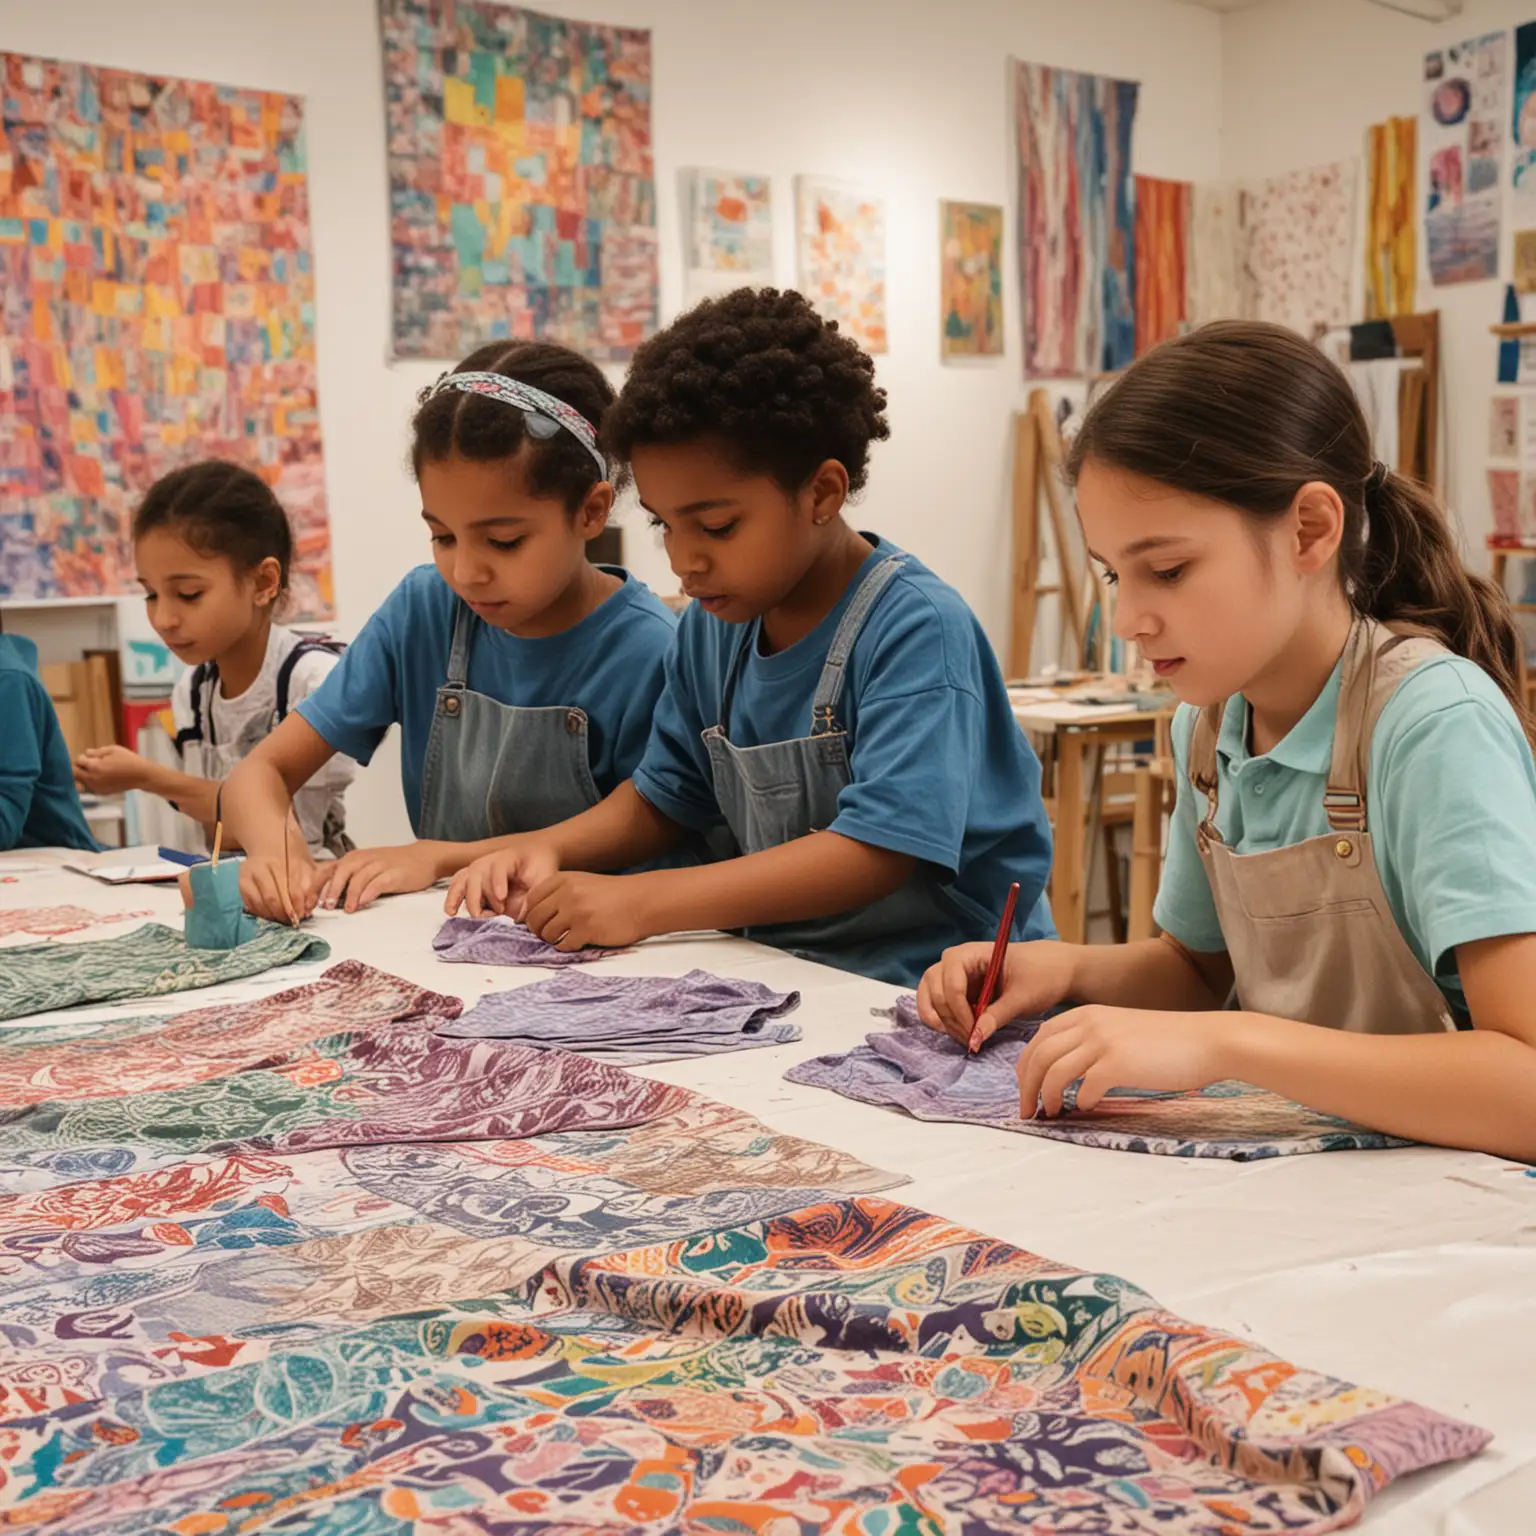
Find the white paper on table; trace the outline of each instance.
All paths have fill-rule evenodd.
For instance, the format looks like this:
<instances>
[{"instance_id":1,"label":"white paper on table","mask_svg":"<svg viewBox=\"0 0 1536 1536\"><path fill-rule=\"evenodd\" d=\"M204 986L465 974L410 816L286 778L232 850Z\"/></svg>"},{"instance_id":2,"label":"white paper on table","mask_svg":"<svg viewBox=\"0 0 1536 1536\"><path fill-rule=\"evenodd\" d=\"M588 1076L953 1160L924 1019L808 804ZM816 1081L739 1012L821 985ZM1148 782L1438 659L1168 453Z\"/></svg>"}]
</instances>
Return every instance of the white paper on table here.
<instances>
[{"instance_id":1,"label":"white paper on table","mask_svg":"<svg viewBox=\"0 0 1536 1536\"><path fill-rule=\"evenodd\" d=\"M63 867L111 885L170 882L177 880L187 867L167 860L156 860L148 863L108 865L92 865L81 863L68 863Z\"/></svg>"}]
</instances>

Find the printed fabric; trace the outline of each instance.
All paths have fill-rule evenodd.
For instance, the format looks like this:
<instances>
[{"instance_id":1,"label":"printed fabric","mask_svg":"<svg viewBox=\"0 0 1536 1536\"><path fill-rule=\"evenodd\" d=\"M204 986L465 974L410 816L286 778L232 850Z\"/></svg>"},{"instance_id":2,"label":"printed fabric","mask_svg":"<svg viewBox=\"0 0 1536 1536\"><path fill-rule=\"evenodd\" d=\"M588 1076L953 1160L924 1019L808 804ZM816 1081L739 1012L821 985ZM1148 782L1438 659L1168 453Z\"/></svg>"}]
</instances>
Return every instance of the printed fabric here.
<instances>
[{"instance_id":1,"label":"printed fabric","mask_svg":"<svg viewBox=\"0 0 1536 1536\"><path fill-rule=\"evenodd\" d=\"M799 993L779 993L759 982L723 978L696 968L680 977L622 977L568 972L539 982L482 997L467 1013L440 1026L440 1033L458 1037L495 1038L538 1048L556 1047L626 1067L786 1043L801 1038L801 1028L783 1017L799 1006Z\"/></svg>"},{"instance_id":2,"label":"printed fabric","mask_svg":"<svg viewBox=\"0 0 1536 1536\"><path fill-rule=\"evenodd\" d=\"M253 940L225 952L190 948L180 932L153 922L120 937L72 944L44 944L6 947L0 971L0 1020L77 1005L166 995L250 977L280 965L329 957L329 945L309 932L264 922Z\"/></svg>"},{"instance_id":3,"label":"printed fabric","mask_svg":"<svg viewBox=\"0 0 1536 1536\"><path fill-rule=\"evenodd\" d=\"M855 1100L897 1108L918 1119L975 1123L1093 1147L1188 1157L1219 1157L1242 1161L1301 1153L1402 1147L1409 1143L1314 1110L1243 1082L1224 1081L1189 1094L1115 1088L1093 1111L1023 1121L1019 1115L1017 1062L1039 1023L1021 1022L1004 1027L974 1056L949 1037L928 1029L918 1019L914 997L907 995L892 1009L897 1031L868 1035L865 1044L844 1055L827 1055L799 1064L785 1074L787 1081L828 1089Z\"/></svg>"},{"instance_id":4,"label":"printed fabric","mask_svg":"<svg viewBox=\"0 0 1536 1536\"><path fill-rule=\"evenodd\" d=\"M433 947L441 960L459 963L553 967L585 963L609 957L624 951L594 947L565 952L539 938L521 923L503 915L487 918L454 917L447 920L433 939Z\"/></svg>"}]
</instances>

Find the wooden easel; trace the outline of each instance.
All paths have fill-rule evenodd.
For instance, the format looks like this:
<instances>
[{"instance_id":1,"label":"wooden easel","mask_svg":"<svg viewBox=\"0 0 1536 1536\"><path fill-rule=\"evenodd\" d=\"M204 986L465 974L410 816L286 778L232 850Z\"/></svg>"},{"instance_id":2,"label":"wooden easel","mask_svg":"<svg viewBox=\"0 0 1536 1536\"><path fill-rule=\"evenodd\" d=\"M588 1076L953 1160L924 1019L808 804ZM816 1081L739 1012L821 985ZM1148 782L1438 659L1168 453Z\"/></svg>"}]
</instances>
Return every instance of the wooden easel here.
<instances>
[{"instance_id":1,"label":"wooden easel","mask_svg":"<svg viewBox=\"0 0 1536 1536\"><path fill-rule=\"evenodd\" d=\"M1055 595L1061 600L1061 646L1057 661L1062 670L1080 670L1084 664L1087 632L1094 602L1090 572L1075 565L1062 498L1063 447L1047 391L1032 390L1025 410L1014 416L1014 461L1012 515L1014 581L1008 675L1017 679L1029 676L1040 598ZM1047 510L1058 573L1056 581L1041 583L1042 558L1040 504L1043 497Z\"/></svg>"}]
</instances>

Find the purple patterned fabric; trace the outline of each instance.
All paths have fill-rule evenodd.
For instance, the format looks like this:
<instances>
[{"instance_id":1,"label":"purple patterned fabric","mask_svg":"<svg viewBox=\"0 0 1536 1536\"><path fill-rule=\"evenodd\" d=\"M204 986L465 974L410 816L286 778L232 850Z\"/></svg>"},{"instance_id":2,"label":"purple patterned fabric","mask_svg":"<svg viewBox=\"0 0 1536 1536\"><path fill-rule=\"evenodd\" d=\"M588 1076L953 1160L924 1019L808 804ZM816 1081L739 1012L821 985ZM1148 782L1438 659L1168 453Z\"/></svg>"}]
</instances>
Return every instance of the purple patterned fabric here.
<instances>
[{"instance_id":1,"label":"purple patterned fabric","mask_svg":"<svg viewBox=\"0 0 1536 1536\"><path fill-rule=\"evenodd\" d=\"M868 1035L865 1044L844 1055L828 1055L800 1064L786 1073L787 1081L826 1088L855 1100L898 1108L918 1119L977 1123L1058 1140L1111 1149L1184 1156L1219 1157L1245 1161L1298 1153L1401 1147L1408 1143L1324 1114L1245 1083L1227 1080L1191 1093L1162 1093L1130 1088L1114 1089L1093 1111L1023 1121L1019 1115L1018 1062L1039 1023L1024 1020L1001 1029L975 1057L958 1043L921 1025L911 994L882 1016L895 1019L896 1031Z\"/></svg>"},{"instance_id":2,"label":"purple patterned fabric","mask_svg":"<svg viewBox=\"0 0 1536 1536\"><path fill-rule=\"evenodd\" d=\"M799 993L779 993L758 982L720 977L696 968L680 977L627 977L570 973L484 997L466 1015L440 1024L438 1033L458 1037L490 1037L524 1046L562 1049L626 1067L780 1044L802 1038L799 1026L783 1019L799 1005Z\"/></svg>"},{"instance_id":3,"label":"purple patterned fabric","mask_svg":"<svg viewBox=\"0 0 1536 1536\"><path fill-rule=\"evenodd\" d=\"M556 967L590 962L625 952L621 950L591 947L576 951L564 952L534 935L525 925L507 917L495 916L488 918L453 917L447 920L433 939L433 947L443 961L479 964Z\"/></svg>"}]
</instances>

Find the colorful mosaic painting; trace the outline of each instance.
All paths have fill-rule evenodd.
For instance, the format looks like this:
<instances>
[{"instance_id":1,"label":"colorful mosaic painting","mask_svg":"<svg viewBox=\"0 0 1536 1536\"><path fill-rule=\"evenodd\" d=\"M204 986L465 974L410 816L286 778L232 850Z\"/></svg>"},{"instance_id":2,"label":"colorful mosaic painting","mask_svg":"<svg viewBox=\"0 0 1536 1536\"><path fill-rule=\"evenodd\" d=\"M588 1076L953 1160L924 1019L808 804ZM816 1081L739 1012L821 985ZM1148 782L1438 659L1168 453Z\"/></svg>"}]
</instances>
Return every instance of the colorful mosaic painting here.
<instances>
[{"instance_id":1,"label":"colorful mosaic painting","mask_svg":"<svg viewBox=\"0 0 1536 1536\"><path fill-rule=\"evenodd\" d=\"M697 169L685 173L690 225L685 267L690 298L727 291L735 287L770 285L773 281L773 232L771 180L766 176Z\"/></svg>"},{"instance_id":2,"label":"colorful mosaic painting","mask_svg":"<svg viewBox=\"0 0 1536 1536\"><path fill-rule=\"evenodd\" d=\"M946 201L941 204L941 344L944 357L1001 355L1004 350L1002 295L1002 257L1003 209L997 206Z\"/></svg>"},{"instance_id":3,"label":"colorful mosaic painting","mask_svg":"<svg viewBox=\"0 0 1536 1536\"><path fill-rule=\"evenodd\" d=\"M796 180L796 202L799 285L824 318L837 321L842 331L854 338L870 354L887 352L886 297L885 207L881 198L817 177L802 176Z\"/></svg>"},{"instance_id":4,"label":"colorful mosaic painting","mask_svg":"<svg viewBox=\"0 0 1536 1536\"><path fill-rule=\"evenodd\" d=\"M7 1526L57 1536L216 1535L300 1528L329 1536L401 1536L410 1531L935 1530L1076 1529L1111 1536L1320 1533L1349 1522L1394 1477L1480 1451L1487 1433L1399 1399L1288 1364L1247 1341L1181 1321L1118 1277L1073 1270L879 1196L899 1180L835 1151L772 1132L749 1114L573 1057L477 1041L478 1085L443 1062L432 1024L458 1003L352 962L248 1010L239 1043L202 1024L125 1020L92 1073L77 1071L76 1041L46 1030L14 1065L0 1039L0 1108L57 1125L83 1109L118 1116L100 1139L78 1136L53 1185L0 1195L0 1502ZM241 1144L144 1167L124 1159L123 1126L163 1149L167 1125L143 1106L189 1090L183 1047L227 1074L195 1084L258 1106ZM574 1122L559 1131L518 1135L469 1121L517 1100L548 1113L626 1104L631 1123ZM291 1125L340 1118L361 1093L353 1123L375 1129L345 1145L283 1145ZM147 1048L132 1091L104 1100L99 1075L131 1040ZM550 1062L604 1091L516 1080ZM251 1094L240 1083L277 1078L281 1094ZM175 1050L150 1045L156 1028L178 1031ZM331 1007L345 1023L316 1036Z\"/></svg>"},{"instance_id":5,"label":"colorful mosaic painting","mask_svg":"<svg viewBox=\"0 0 1536 1536\"><path fill-rule=\"evenodd\" d=\"M129 533L132 512L153 480L185 462L211 456L236 460L262 474L288 512L297 536L291 604L294 616L323 617L334 611L316 380L313 278L302 108L293 96L2 53L4 142L0 144L0 596L72 597L138 592Z\"/></svg>"},{"instance_id":6,"label":"colorful mosaic painting","mask_svg":"<svg viewBox=\"0 0 1536 1536\"><path fill-rule=\"evenodd\" d=\"M457 359L488 342L503 339L549 339L603 361L625 360L657 324L657 243L650 119L651 49L648 31L567 20L488 0L380 0L384 55L394 269L393 344L398 356Z\"/></svg>"},{"instance_id":7,"label":"colorful mosaic painting","mask_svg":"<svg viewBox=\"0 0 1536 1536\"><path fill-rule=\"evenodd\" d=\"M1018 242L1025 343L1024 373L1027 378L1081 377L1119 370L1133 361L1136 345L1135 301L1136 237L1132 142L1139 92L1138 84L1027 63L1017 64L1016 115L1020 195Z\"/></svg>"}]
</instances>

